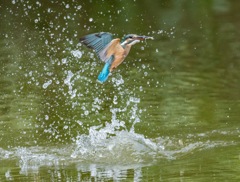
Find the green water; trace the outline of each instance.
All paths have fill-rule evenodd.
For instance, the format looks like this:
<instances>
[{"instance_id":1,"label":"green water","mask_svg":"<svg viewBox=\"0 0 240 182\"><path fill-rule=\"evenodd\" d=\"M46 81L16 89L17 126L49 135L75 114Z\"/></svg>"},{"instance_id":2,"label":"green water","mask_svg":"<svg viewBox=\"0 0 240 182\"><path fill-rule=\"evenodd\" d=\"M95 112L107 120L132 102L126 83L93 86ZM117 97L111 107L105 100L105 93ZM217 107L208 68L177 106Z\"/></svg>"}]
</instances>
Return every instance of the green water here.
<instances>
[{"instance_id":1,"label":"green water","mask_svg":"<svg viewBox=\"0 0 240 182\"><path fill-rule=\"evenodd\" d=\"M239 14L240 2L227 0L178 1L118 1L114 2L106 1L28 1L13 0L0 3L0 162L0 181L209 181L240 181L240 124L240 83L240 51ZM153 36L155 40L147 40L133 46L130 53L122 65L111 75L106 83L100 85L96 80L103 66L94 53L79 43L79 38L87 34L101 31L112 32L116 38L131 33Z\"/></svg>"}]
</instances>

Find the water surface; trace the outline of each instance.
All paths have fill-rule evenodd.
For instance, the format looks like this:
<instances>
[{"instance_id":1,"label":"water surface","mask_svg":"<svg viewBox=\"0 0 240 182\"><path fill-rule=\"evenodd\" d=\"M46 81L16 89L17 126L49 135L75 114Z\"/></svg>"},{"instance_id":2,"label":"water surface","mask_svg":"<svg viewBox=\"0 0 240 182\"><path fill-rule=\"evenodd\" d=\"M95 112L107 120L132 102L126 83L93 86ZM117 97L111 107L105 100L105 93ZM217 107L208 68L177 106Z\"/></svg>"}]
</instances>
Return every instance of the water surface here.
<instances>
[{"instance_id":1,"label":"water surface","mask_svg":"<svg viewBox=\"0 0 240 182\"><path fill-rule=\"evenodd\" d=\"M64 1L60 2L42 1L33 2L12 0L0 3L0 65L0 164L0 181L9 181L140 181L239 181L240 146L239 141L240 134L239 121L240 99L239 70L240 66L239 13L240 3L236 1L221 0L187 1L146 1L92 2ZM129 33L134 33L152 36L156 39L142 42L134 46L124 63L111 75L106 83L100 85L96 80L103 65L97 58L93 51L89 50L78 42L79 38L87 34L102 31L112 32L116 38Z\"/></svg>"}]
</instances>

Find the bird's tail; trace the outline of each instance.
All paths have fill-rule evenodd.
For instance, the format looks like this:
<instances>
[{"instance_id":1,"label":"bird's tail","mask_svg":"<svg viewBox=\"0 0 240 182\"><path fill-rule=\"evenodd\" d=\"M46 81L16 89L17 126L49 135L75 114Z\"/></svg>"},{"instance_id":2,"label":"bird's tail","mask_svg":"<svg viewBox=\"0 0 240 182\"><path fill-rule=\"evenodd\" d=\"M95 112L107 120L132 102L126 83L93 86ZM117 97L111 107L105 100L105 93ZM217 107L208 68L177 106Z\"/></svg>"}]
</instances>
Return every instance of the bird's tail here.
<instances>
[{"instance_id":1,"label":"bird's tail","mask_svg":"<svg viewBox=\"0 0 240 182\"><path fill-rule=\"evenodd\" d=\"M107 64L106 62L102 70L98 76L98 81L102 83L106 81L108 78L110 72L109 69L111 65L111 64L107 62Z\"/></svg>"}]
</instances>

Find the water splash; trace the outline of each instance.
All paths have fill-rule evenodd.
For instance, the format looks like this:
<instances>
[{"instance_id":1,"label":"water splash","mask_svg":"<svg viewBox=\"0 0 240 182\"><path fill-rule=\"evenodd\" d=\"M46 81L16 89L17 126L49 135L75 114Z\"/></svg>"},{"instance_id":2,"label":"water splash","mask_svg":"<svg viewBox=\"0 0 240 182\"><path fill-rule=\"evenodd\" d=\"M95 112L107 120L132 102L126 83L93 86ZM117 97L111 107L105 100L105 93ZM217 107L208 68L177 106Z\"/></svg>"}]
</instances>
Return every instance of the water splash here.
<instances>
[{"instance_id":1,"label":"water splash","mask_svg":"<svg viewBox=\"0 0 240 182\"><path fill-rule=\"evenodd\" d=\"M142 135L130 132L124 131L115 131L114 134L116 136L109 136L109 132L106 128L100 129L97 127L92 127L89 132L89 135L81 135L77 138L75 151L72 153L71 157L78 159L82 159L96 163L113 164L123 164L127 165L134 163L148 163L153 161L157 150L158 150L158 146L154 143L147 139Z\"/></svg>"},{"instance_id":2,"label":"water splash","mask_svg":"<svg viewBox=\"0 0 240 182\"><path fill-rule=\"evenodd\" d=\"M125 164L153 162L155 156L159 150L163 150L163 146L158 145L145 137L144 135L139 134L134 132L134 127L136 123L140 122L138 114L138 105L140 102L140 98L130 96L126 103L126 106L122 108L113 107L113 106L117 104L119 98L115 95L113 101L113 105L110 110L112 114L111 121L104 124L90 127L88 134L84 134L77 136L76 141L76 148L71 156L72 158L81 159L98 163L116 163ZM122 121L117 118L118 113L125 113L127 112L131 113L130 120L132 124L130 130L127 129L125 121Z\"/></svg>"},{"instance_id":3,"label":"water splash","mask_svg":"<svg viewBox=\"0 0 240 182\"><path fill-rule=\"evenodd\" d=\"M67 75L66 73L67 76L65 80L64 81L64 85L65 83L68 87L69 91L68 92L72 99L73 98L77 95L76 94L77 90L75 88L73 91L73 85L72 87L71 79L73 78L74 74L73 75L72 71L67 71Z\"/></svg>"},{"instance_id":4,"label":"water splash","mask_svg":"<svg viewBox=\"0 0 240 182\"><path fill-rule=\"evenodd\" d=\"M41 170L47 167L47 172L53 176L61 169L61 166L70 166L74 165L79 175L79 179L81 179L81 173L89 173L91 178L96 180L99 179L108 179L117 181L121 179L127 179L129 175L129 169L131 169L134 181L140 180L143 174L142 169L147 166L151 166L155 162L159 163L163 159L176 160L184 156L211 148L231 146L232 145L239 145L239 142L214 141L208 139L218 135L232 135L239 139L239 130L236 130L234 133L225 131L215 130L205 133L200 134L202 139L196 142L195 137L200 135L199 134L182 137L185 142L178 139L181 137L161 137L154 139L148 139L143 135L126 130L116 131L114 129L114 135L109 136L109 127L112 132L111 122L108 126L94 126L90 128L89 134L81 135L78 136L75 144L59 146L47 146L43 147L39 146L25 147L18 147L6 150L0 148L0 161L3 166L10 163L17 163L20 169L19 174L25 177L34 174L40 174ZM7 167L5 173L5 178L9 180L13 179L14 173L15 171ZM57 173L54 179L64 179L61 173Z\"/></svg>"}]
</instances>

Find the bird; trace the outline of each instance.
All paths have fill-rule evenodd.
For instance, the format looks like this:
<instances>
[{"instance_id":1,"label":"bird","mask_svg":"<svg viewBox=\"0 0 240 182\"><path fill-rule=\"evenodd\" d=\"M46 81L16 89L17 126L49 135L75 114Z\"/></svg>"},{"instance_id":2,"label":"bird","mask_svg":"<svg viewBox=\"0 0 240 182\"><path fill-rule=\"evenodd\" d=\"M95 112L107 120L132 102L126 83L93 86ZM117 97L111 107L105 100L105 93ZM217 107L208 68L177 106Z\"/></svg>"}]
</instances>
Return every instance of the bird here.
<instances>
[{"instance_id":1,"label":"bird","mask_svg":"<svg viewBox=\"0 0 240 182\"><path fill-rule=\"evenodd\" d=\"M129 34L125 35L122 39L118 38L113 39L113 37L111 33L107 32L97 32L99 33L95 33L89 34L80 38L80 42L89 48L94 50L100 60L104 62L105 64L102 70L98 76L98 80L100 83L104 83L108 78L110 73L120 65L124 60L129 53L130 50L133 45L140 42L141 40L152 39L154 38L149 36L144 36L133 34Z\"/></svg>"}]
</instances>

